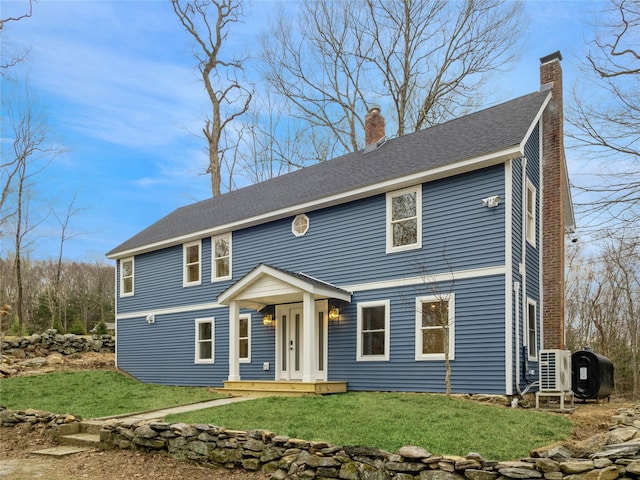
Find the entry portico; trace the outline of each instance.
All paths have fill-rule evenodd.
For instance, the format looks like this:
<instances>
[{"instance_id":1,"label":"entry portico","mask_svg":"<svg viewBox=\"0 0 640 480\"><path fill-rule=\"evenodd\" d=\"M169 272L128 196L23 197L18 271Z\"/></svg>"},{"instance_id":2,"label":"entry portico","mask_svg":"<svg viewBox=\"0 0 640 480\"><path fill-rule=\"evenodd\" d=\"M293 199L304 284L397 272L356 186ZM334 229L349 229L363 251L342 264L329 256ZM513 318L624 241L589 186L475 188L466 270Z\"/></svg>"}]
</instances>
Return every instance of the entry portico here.
<instances>
[{"instance_id":1,"label":"entry portico","mask_svg":"<svg viewBox=\"0 0 640 480\"><path fill-rule=\"evenodd\" d=\"M240 381L239 354L239 327L238 320L241 308L248 308L259 311L268 308L273 311L276 331L276 362L274 380L296 381L304 383L323 382L328 380L327 365L327 335L329 301L351 302L351 293L335 286L302 273L295 273L265 264L260 264L219 295L218 302L229 307L229 381Z\"/></svg>"}]
</instances>

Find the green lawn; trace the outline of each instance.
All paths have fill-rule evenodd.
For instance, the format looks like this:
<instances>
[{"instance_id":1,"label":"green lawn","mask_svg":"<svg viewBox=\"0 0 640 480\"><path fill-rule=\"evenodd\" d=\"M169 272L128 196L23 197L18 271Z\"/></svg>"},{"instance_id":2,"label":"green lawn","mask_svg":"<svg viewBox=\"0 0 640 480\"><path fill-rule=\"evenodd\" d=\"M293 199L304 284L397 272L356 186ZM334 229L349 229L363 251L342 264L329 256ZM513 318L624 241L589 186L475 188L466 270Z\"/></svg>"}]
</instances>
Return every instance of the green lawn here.
<instances>
[{"instance_id":1,"label":"green lawn","mask_svg":"<svg viewBox=\"0 0 640 480\"><path fill-rule=\"evenodd\" d=\"M441 395L389 393L350 393L330 396L293 398L279 397L266 398L166 417L169 422L209 423L234 429L264 429L282 435L310 440L321 440L337 445L364 445L394 451L405 445L421 445L434 454L465 455L473 451L493 460L509 460L527 456L531 449L565 439L571 434L571 423L566 417L528 410L504 408L457 399L449 399ZM57 373L38 376L10 378L0 381L0 405L13 409L33 408L61 414L68 413L90 418L161 408L219 398L206 388L172 387L144 384L113 372L98 371Z\"/></svg>"},{"instance_id":2,"label":"green lawn","mask_svg":"<svg viewBox=\"0 0 640 480\"><path fill-rule=\"evenodd\" d=\"M338 395L295 398L273 397L167 417L169 422L209 423L234 429L265 429L281 435L311 440L321 440L337 445L364 445L395 451L405 445L419 445L434 454L466 455L470 452L478 452L491 460L509 460L527 456L532 448L543 446L569 437L572 423L565 417L520 409L511 409L457 399L448 399L441 395L389 393L349 393Z\"/></svg>"},{"instance_id":3,"label":"green lawn","mask_svg":"<svg viewBox=\"0 0 640 480\"><path fill-rule=\"evenodd\" d=\"M61 414L69 413L86 418L93 418L163 408L209 400L224 397L213 393L205 388L164 386L153 384L145 384L111 371L84 371L82 372L66 372L43 375L9 378L0 381L0 405L13 409L24 409L31 408Z\"/></svg>"}]
</instances>

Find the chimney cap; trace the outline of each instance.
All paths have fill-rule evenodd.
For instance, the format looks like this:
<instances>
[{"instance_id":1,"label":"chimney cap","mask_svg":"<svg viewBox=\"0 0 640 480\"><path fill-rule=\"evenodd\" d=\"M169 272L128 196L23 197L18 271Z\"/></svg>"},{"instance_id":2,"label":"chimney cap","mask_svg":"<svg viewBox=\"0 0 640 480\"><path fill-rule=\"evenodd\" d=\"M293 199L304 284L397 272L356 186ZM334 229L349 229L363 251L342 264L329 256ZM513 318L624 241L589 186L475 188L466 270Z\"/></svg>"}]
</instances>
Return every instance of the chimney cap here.
<instances>
[{"instance_id":1,"label":"chimney cap","mask_svg":"<svg viewBox=\"0 0 640 480\"><path fill-rule=\"evenodd\" d=\"M557 51L552 53L541 58L540 59L541 64L549 63L550 62L555 60L562 61L562 56L560 51L559 50Z\"/></svg>"},{"instance_id":2,"label":"chimney cap","mask_svg":"<svg viewBox=\"0 0 640 480\"><path fill-rule=\"evenodd\" d=\"M380 105L374 104L368 108L368 113L370 113L375 110L378 110L376 111L381 112L381 108Z\"/></svg>"}]
</instances>

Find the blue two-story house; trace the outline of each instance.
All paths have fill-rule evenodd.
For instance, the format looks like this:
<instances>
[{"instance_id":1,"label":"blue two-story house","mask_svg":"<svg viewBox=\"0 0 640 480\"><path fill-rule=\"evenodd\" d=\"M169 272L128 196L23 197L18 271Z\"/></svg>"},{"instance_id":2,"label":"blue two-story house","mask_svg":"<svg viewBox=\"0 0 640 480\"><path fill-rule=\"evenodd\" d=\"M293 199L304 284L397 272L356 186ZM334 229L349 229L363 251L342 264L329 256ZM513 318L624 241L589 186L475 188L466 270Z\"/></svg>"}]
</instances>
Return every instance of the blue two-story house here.
<instances>
[{"instance_id":1,"label":"blue two-story house","mask_svg":"<svg viewBox=\"0 0 640 480\"><path fill-rule=\"evenodd\" d=\"M175 210L106 254L116 261L117 335L117 367L144 381L163 384L213 386L231 392L264 388L323 393L348 390L444 392L447 369L452 392L516 395L535 378L540 348L563 348L562 288L564 236L574 225L563 147L560 52L541 59L541 90L401 138L385 140L379 109L373 108L367 117L365 149Z\"/></svg>"}]
</instances>

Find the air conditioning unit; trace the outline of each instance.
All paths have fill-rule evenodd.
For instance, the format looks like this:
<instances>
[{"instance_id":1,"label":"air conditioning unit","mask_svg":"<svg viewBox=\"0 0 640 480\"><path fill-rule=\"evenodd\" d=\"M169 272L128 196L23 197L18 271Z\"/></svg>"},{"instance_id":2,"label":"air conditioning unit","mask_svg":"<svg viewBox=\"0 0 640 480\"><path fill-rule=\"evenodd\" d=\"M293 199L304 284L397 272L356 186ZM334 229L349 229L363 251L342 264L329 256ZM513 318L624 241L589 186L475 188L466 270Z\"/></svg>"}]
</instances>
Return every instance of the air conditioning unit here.
<instances>
[{"instance_id":1,"label":"air conditioning unit","mask_svg":"<svg viewBox=\"0 0 640 480\"><path fill-rule=\"evenodd\" d=\"M571 352L567 350L552 349L554 350L541 350L539 353L539 390L542 392L566 392L571 390L571 385L572 381L571 374Z\"/></svg>"}]
</instances>

